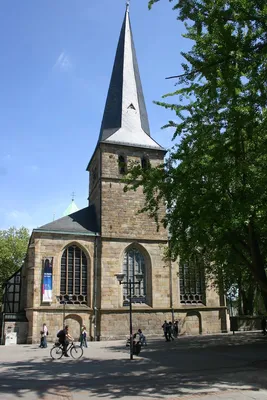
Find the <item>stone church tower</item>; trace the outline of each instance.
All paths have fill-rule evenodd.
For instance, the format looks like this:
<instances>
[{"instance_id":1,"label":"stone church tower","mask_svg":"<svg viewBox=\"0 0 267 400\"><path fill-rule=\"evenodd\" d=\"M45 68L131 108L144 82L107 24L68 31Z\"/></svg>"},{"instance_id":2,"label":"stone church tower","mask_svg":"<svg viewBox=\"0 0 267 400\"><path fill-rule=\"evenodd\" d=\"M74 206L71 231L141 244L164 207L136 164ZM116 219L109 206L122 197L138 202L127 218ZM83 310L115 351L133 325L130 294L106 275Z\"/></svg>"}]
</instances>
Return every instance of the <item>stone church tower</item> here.
<instances>
[{"instance_id":1,"label":"stone church tower","mask_svg":"<svg viewBox=\"0 0 267 400\"><path fill-rule=\"evenodd\" d=\"M162 335L162 324L164 320L179 320L180 334L196 334L226 331L226 309L223 297L207 286L197 266L189 269L186 263L172 263L164 258L164 251L168 243L167 231L163 228L157 231L156 223L145 214L138 213L145 203L142 188L124 193L122 179L129 165L137 162L144 168L162 163L166 152L151 136L129 17L129 10L127 6L118 44L100 132L96 147L87 168L89 175L89 206L32 231L27 254L23 267L11 277L6 287L4 299L4 311L6 320L10 328L11 321L20 332L19 342L37 342L42 324L46 322L52 341L63 324L68 324L72 334L77 340L82 323L86 326L90 337L96 340L126 337L129 333L129 288L120 286L115 275L123 272L126 279L135 282L137 273L143 275L142 283L133 286L132 301L134 331L141 327L147 334ZM164 215L165 211L163 207L160 212Z\"/></svg>"},{"instance_id":2,"label":"stone church tower","mask_svg":"<svg viewBox=\"0 0 267 400\"><path fill-rule=\"evenodd\" d=\"M143 297L137 296L133 306L140 310L137 318L142 327L146 319L153 308L169 307L169 275L163 272L163 249L167 242L167 232L162 228L158 233L155 222L146 215L137 213L144 205L144 198L141 187L135 192L123 192L124 185L121 181L130 163L139 163L145 168L149 162L152 166L162 162L166 151L151 138L148 119L133 41L128 8L122 26L107 98L98 143L88 166L90 176L89 203L94 205L101 237L99 241L98 267L101 272L98 294L99 302L97 306L101 311L102 336L110 336L111 330L119 335L122 326L126 325L123 331L127 332L127 327L124 304L126 293L122 294L122 290L114 276L125 269L127 277L140 270L129 271L129 265L124 265L125 257L130 257L127 263L131 262L144 269ZM137 257L143 257L143 266L137 264ZM158 296L163 284L165 288L165 294Z\"/></svg>"}]
</instances>

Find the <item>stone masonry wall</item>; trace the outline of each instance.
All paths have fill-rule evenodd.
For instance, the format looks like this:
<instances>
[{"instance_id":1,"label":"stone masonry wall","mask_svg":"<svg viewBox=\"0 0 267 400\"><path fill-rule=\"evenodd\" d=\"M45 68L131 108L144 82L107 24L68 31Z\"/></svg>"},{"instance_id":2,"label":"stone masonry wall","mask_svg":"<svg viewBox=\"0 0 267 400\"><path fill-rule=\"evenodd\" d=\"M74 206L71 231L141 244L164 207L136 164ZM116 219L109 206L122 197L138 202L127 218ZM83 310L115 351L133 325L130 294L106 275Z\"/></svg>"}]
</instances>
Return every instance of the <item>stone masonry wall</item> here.
<instances>
[{"instance_id":1,"label":"stone masonry wall","mask_svg":"<svg viewBox=\"0 0 267 400\"><path fill-rule=\"evenodd\" d=\"M92 293L93 271L94 238L90 236L82 237L75 235L42 234L42 236L35 233L33 247L34 245L34 266L32 267L28 266L28 270L34 276L32 290L34 294L33 299L33 303L31 302L32 294L28 290L28 297L27 308L36 307L47 307L47 304L42 304L42 289L43 259L46 257L53 257L53 300L50 306L53 306L57 304L56 296L60 294L60 278L61 258L65 248L72 244L78 245L85 253L87 257L88 269L88 305L92 305Z\"/></svg>"},{"instance_id":2,"label":"stone masonry wall","mask_svg":"<svg viewBox=\"0 0 267 400\"><path fill-rule=\"evenodd\" d=\"M164 248L157 243L147 242L120 241L110 240L102 240L101 277L101 309L112 309L122 307L123 301L122 292L123 294L123 287L118 282L115 275L123 270L123 263L124 253L129 246L134 244L145 257L146 271L146 280L147 304L145 307L170 307L169 280L169 269L163 259L163 254Z\"/></svg>"},{"instance_id":3,"label":"stone masonry wall","mask_svg":"<svg viewBox=\"0 0 267 400\"><path fill-rule=\"evenodd\" d=\"M156 150L147 149L145 150L123 146L102 145L101 150L102 150L101 203L101 233L102 237L124 238L129 237L138 239L155 240L167 240L167 235L166 231L162 226L157 230L156 222L145 213L141 214L138 213L143 207L145 203L143 192L141 187L134 191L124 192L124 188L125 184L121 182L122 176L119 172L119 167L118 160L120 155L123 155L127 161L128 165L132 163L140 163L143 156L148 157L152 166L156 166L163 161L164 153ZM163 218L166 211L163 205L159 211L159 219Z\"/></svg>"},{"instance_id":4,"label":"stone masonry wall","mask_svg":"<svg viewBox=\"0 0 267 400\"><path fill-rule=\"evenodd\" d=\"M101 227L102 237L121 238L135 238L139 240L143 239L150 240L167 240L166 230L162 226L157 230L156 222L147 215L143 213L141 215L139 212L144 206L144 196L141 187L134 191L124 192L124 184L121 182L110 182L106 181L102 181L102 218ZM162 207L161 214L165 212Z\"/></svg>"},{"instance_id":5,"label":"stone masonry wall","mask_svg":"<svg viewBox=\"0 0 267 400\"><path fill-rule=\"evenodd\" d=\"M95 153L89 167L89 205L93 205L95 206L96 214L96 218L98 227L100 227L101 217L101 202L100 189L101 185L100 176L101 167L100 162L100 149L98 148Z\"/></svg>"},{"instance_id":6,"label":"stone masonry wall","mask_svg":"<svg viewBox=\"0 0 267 400\"><path fill-rule=\"evenodd\" d=\"M30 322L32 326L32 335L28 337L27 343L39 343L40 339L40 332L42 329L43 323L47 324L49 334L47 338L47 342L55 342L57 339L57 332L63 328L63 309L62 304L61 306L50 308L52 309L46 309L27 310L27 317ZM69 325L69 331L76 341L79 341L81 325L85 325L87 329L89 339L93 335L92 328L92 311L88 310L80 310L82 309L71 305L67 305L65 315L64 325Z\"/></svg>"},{"instance_id":7,"label":"stone masonry wall","mask_svg":"<svg viewBox=\"0 0 267 400\"><path fill-rule=\"evenodd\" d=\"M88 236L84 237L80 237L76 235L42 234L38 233L34 233L27 259L26 271L27 295L26 313L28 320L28 342L34 342L39 340L40 330L44 322L52 326L52 329L55 331L61 328L63 323L63 306L57 302L56 296L60 295L60 277L61 259L64 249L71 244L76 244L84 251L87 257L88 269L88 306L84 305L73 305L72 314L86 313L88 322L88 316L92 314L93 288L93 267L94 245L94 237ZM42 296L43 261L44 257L53 257L53 298L51 303L42 303ZM66 305L66 312L69 306L70 305Z\"/></svg>"},{"instance_id":8,"label":"stone masonry wall","mask_svg":"<svg viewBox=\"0 0 267 400\"><path fill-rule=\"evenodd\" d=\"M174 310L174 321L178 319L179 325L179 335L195 335L202 334L219 333L223 331L223 327L221 326L221 322L219 310L201 310L185 311L181 310ZM162 326L165 320L172 321L172 313L166 310L142 311L136 310L133 305L133 332L136 332L139 328L142 329L143 333L148 336L156 336L163 337L163 333ZM101 340L124 339L129 336L129 311L114 311L115 312L102 313L101 318Z\"/></svg>"}]
</instances>

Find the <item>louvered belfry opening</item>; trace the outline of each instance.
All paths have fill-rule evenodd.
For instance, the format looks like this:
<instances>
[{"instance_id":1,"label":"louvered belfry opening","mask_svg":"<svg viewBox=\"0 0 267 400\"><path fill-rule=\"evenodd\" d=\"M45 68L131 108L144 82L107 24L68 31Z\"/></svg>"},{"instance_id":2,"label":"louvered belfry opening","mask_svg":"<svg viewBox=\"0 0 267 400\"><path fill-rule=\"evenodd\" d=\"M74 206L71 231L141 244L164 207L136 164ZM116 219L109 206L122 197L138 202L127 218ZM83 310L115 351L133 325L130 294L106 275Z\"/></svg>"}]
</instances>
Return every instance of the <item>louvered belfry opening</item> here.
<instances>
[{"instance_id":1,"label":"louvered belfry opening","mask_svg":"<svg viewBox=\"0 0 267 400\"><path fill-rule=\"evenodd\" d=\"M119 170L119 174L124 175L127 173L127 164L126 157L122 155L121 154L118 158Z\"/></svg>"}]
</instances>

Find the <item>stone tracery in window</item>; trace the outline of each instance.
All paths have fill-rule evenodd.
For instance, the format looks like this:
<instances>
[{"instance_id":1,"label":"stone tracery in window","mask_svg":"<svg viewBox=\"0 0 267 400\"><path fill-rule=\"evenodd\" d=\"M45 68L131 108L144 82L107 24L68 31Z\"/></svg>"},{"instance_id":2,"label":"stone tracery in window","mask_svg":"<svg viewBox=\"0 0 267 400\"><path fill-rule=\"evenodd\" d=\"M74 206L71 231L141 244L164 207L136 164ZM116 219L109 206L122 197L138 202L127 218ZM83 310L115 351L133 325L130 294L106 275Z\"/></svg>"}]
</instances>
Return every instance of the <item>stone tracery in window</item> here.
<instances>
[{"instance_id":1,"label":"stone tracery in window","mask_svg":"<svg viewBox=\"0 0 267 400\"><path fill-rule=\"evenodd\" d=\"M190 262L180 262L179 269L180 296L180 304L205 304L205 284L204 273L201 262L198 258L194 257L193 256Z\"/></svg>"},{"instance_id":2,"label":"stone tracery in window","mask_svg":"<svg viewBox=\"0 0 267 400\"><path fill-rule=\"evenodd\" d=\"M132 285L132 302L139 303L146 303L146 275L145 260L143 255L136 247L132 247L126 251L124 255L123 268L123 272L125 275L125 281L129 282L130 279L134 284L136 281L135 275L142 273L143 275L143 279L140 284L136 284ZM127 305L129 301L129 297L130 291L128 286L123 287L123 304Z\"/></svg>"},{"instance_id":3,"label":"stone tracery in window","mask_svg":"<svg viewBox=\"0 0 267 400\"><path fill-rule=\"evenodd\" d=\"M61 260L61 270L60 293L60 300L72 304L87 304L87 259L85 253L77 246L72 245L67 247L63 253Z\"/></svg>"}]
</instances>

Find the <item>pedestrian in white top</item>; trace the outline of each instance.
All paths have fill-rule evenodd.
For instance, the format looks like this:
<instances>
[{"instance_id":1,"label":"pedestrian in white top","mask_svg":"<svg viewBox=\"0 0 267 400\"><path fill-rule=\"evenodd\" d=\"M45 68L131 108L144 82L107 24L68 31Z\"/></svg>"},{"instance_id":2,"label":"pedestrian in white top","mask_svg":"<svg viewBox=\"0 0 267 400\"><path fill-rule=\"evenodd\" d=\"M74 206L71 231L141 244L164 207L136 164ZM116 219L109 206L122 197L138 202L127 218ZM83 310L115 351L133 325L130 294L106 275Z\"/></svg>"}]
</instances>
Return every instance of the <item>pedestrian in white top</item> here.
<instances>
[{"instance_id":1,"label":"pedestrian in white top","mask_svg":"<svg viewBox=\"0 0 267 400\"><path fill-rule=\"evenodd\" d=\"M44 322L42 330L40 331L41 337L41 339L40 346L38 347L45 348L47 347L47 343L48 329L45 323Z\"/></svg>"}]
</instances>

